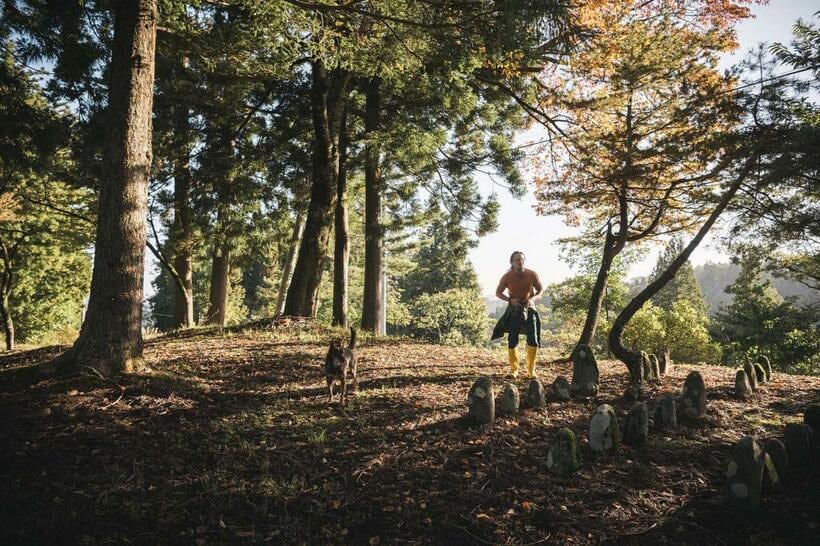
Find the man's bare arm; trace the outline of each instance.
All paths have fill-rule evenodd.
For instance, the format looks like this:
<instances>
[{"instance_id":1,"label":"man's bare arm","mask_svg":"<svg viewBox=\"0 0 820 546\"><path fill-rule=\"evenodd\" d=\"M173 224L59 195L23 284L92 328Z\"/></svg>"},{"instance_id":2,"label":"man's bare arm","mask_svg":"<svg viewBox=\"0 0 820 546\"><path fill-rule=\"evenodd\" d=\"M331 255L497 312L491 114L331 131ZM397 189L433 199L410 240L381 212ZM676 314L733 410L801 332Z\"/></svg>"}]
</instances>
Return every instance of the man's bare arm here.
<instances>
[{"instance_id":1,"label":"man's bare arm","mask_svg":"<svg viewBox=\"0 0 820 546\"><path fill-rule=\"evenodd\" d=\"M505 288L506 290L506 285L502 282L500 282L497 288L495 293L496 297L497 297L503 301L505 301L509 302L510 298L505 294L504 293Z\"/></svg>"},{"instance_id":2,"label":"man's bare arm","mask_svg":"<svg viewBox=\"0 0 820 546\"><path fill-rule=\"evenodd\" d=\"M530 299L531 302L536 299L537 296L543 292L543 287L541 281L536 273L533 284L533 293Z\"/></svg>"}]
</instances>

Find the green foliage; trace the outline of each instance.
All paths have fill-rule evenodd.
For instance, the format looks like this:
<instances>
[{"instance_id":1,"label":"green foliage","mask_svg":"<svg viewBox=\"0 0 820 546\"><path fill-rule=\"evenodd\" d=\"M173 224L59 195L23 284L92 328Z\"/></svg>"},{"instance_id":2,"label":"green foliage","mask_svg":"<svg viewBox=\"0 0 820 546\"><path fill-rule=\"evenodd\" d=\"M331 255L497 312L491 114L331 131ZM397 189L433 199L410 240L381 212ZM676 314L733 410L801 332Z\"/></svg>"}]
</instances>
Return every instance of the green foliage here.
<instances>
[{"instance_id":1,"label":"green foliage","mask_svg":"<svg viewBox=\"0 0 820 546\"><path fill-rule=\"evenodd\" d=\"M720 347L710 339L707 327L709 321L701 308L694 307L686 295L682 294L668 309L649 303L640 310L628 325L624 334L625 345L633 349L659 353L664 347L669 347L673 359L684 362L714 362L720 360ZM585 314L595 278L591 275L580 275L547 287L546 292L551 302L551 311L547 314L545 339L549 345L558 347L562 354L569 352L575 345L584 323ZM613 320L628 302L629 289L618 276L614 276L610 281L606 290L599 321L591 348L598 354L605 354L607 350L607 336Z\"/></svg>"},{"instance_id":2,"label":"green foliage","mask_svg":"<svg viewBox=\"0 0 820 546\"><path fill-rule=\"evenodd\" d=\"M479 293L477 276L467 256L468 251L474 244L460 224L457 217L440 215L430 223L413 261L417 265L400 282L404 302L409 302L422 295L458 288L469 289Z\"/></svg>"},{"instance_id":3,"label":"green foliage","mask_svg":"<svg viewBox=\"0 0 820 546\"><path fill-rule=\"evenodd\" d=\"M411 324L412 329L417 336L441 343L453 345L480 345L486 342L489 323L482 297L476 289L464 288L453 288L445 291L420 295L410 304Z\"/></svg>"},{"instance_id":4,"label":"green foliage","mask_svg":"<svg viewBox=\"0 0 820 546\"><path fill-rule=\"evenodd\" d=\"M625 329L623 336L625 346L633 350L641 351L654 352L659 345L665 339L665 334L663 317L664 311L650 303L641 308L634 316Z\"/></svg>"},{"instance_id":5,"label":"green foliage","mask_svg":"<svg viewBox=\"0 0 820 546\"><path fill-rule=\"evenodd\" d=\"M723 345L726 361L730 363L742 362L747 357L762 354L769 356L773 367L781 370L814 369L820 347L820 308L816 306L797 306L790 300L784 300L771 285L771 281L762 279L760 273L761 267L759 262L745 261L739 278L726 290L733 295L732 303L718 312L712 326L712 335Z\"/></svg>"},{"instance_id":6,"label":"green foliage","mask_svg":"<svg viewBox=\"0 0 820 546\"><path fill-rule=\"evenodd\" d=\"M780 277L795 279L816 291L820 291L820 193L817 181L820 174L820 110L816 97L820 87L820 11L812 22L798 21L793 28L793 39L789 47L777 43L770 47L773 58L762 44L742 65L747 86L765 77L765 85L755 85L744 101L756 125L764 125L769 137L764 158L756 167L755 191L744 191L736 200L736 211L729 241L736 255L756 254L765 269Z\"/></svg>"},{"instance_id":7,"label":"green foliage","mask_svg":"<svg viewBox=\"0 0 820 546\"><path fill-rule=\"evenodd\" d=\"M704 297L694 273L691 263L687 261L677 272L671 281L665 286L651 299L652 303L666 310L671 310L674 304L680 301L685 301L693 309L698 311L705 317L709 307ZM684 245L682 238L675 236L665 247L661 253L652 274L652 279L656 278L665 271L674 259L682 252Z\"/></svg>"},{"instance_id":8,"label":"green foliage","mask_svg":"<svg viewBox=\"0 0 820 546\"><path fill-rule=\"evenodd\" d=\"M10 301L15 321L15 331L20 340L29 344L42 344L50 340L53 332L66 328L77 334L82 320L83 302L88 293L91 275L91 257L83 251L67 252L64 248L54 245L41 247L32 247L20 257L15 287Z\"/></svg>"},{"instance_id":9,"label":"green foliage","mask_svg":"<svg viewBox=\"0 0 820 546\"><path fill-rule=\"evenodd\" d=\"M702 309L693 306L689 299L684 296L673 302L671 309L664 311L661 316L664 332L662 345L658 346L658 351L663 347L669 347L673 360L685 362L703 362L714 363L720 361L721 355L721 347L711 339L708 329L708 320Z\"/></svg>"}]
</instances>

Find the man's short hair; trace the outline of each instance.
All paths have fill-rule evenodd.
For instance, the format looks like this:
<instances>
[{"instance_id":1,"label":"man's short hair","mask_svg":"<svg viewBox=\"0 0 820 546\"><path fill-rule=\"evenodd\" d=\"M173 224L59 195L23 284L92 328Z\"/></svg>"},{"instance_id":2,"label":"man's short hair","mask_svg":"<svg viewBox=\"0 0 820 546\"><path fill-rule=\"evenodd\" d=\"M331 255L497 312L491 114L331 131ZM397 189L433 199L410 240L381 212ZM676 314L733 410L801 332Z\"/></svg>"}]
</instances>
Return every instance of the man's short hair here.
<instances>
[{"instance_id":1,"label":"man's short hair","mask_svg":"<svg viewBox=\"0 0 820 546\"><path fill-rule=\"evenodd\" d=\"M521 251L516 250L511 254L509 260L511 264L517 254L519 254L523 257L525 257L525 254Z\"/></svg>"}]
</instances>

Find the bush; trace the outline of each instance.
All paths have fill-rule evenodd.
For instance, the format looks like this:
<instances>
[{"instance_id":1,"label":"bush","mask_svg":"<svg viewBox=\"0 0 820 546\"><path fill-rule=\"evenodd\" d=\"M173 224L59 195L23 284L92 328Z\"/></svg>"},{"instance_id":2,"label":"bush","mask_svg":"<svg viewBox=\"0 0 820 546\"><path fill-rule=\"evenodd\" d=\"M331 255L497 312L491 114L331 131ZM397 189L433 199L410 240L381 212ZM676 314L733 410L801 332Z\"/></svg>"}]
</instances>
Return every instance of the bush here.
<instances>
[{"instance_id":1,"label":"bush","mask_svg":"<svg viewBox=\"0 0 820 546\"><path fill-rule=\"evenodd\" d=\"M487 331L489 324L483 299L477 291L469 289L451 289L446 291L432 294L421 294L410 304L411 326L414 335L437 342L456 345L472 344L477 345L485 344L488 338Z\"/></svg>"}]
</instances>

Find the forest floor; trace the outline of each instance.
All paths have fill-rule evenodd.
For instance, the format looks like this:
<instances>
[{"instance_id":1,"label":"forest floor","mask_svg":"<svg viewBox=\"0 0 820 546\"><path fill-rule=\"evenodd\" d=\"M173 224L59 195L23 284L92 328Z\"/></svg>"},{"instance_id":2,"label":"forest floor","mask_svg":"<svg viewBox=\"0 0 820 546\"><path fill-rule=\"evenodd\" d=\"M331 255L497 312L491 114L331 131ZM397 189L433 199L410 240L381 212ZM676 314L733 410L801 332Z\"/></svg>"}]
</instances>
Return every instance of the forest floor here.
<instances>
[{"instance_id":1,"label":"forest floor","mask_svg":"<svg viewBox=\"0 0 820 546\"><path fill-rule=\"evenodd\" d=\"M742 436L778 437L787 423L801 422L804 406L820 397L820 378L779 374L746 402L733 398L734 370L725 367L676 365L662 383L646 392L651 403L664 393L679 394L686 374L696 369L704 375L709 393L707 418L681 425L672 433L651 434L648 443L638 448L624 446L612 456L593 457L586 442L588 419L598 403L612 404L623 418L629 406L622 398L627 382L626 369L618 362L601 361L601 393L596 400L555 403L478 428L464 421L466 393L475 377L491 374L501 386L506 368L503 350L445 347L404 340L366 337L359 346L360 391L346 407L328 401L321 365L331 333L307 322L263 330L196 330L151 339L144 350L151 372L106 381L90 371L69 380L48 380L21 391L0 394L0 544L233 544L237 543L466 544L618 543L639 544L807 544L820 542L820 464L799 473L778 490L767 491L757 513L736 513L722 503L721 488L731 446ZM550 476L544 463L551 438L563 426L574 430L581 440L582 470L567 480ZM60 347L0 356L0 369L41 361L59 353ZM559 374L571 377L571 365L542 365L538 369L546 385Z\"/></svg>"}]
</instances>

